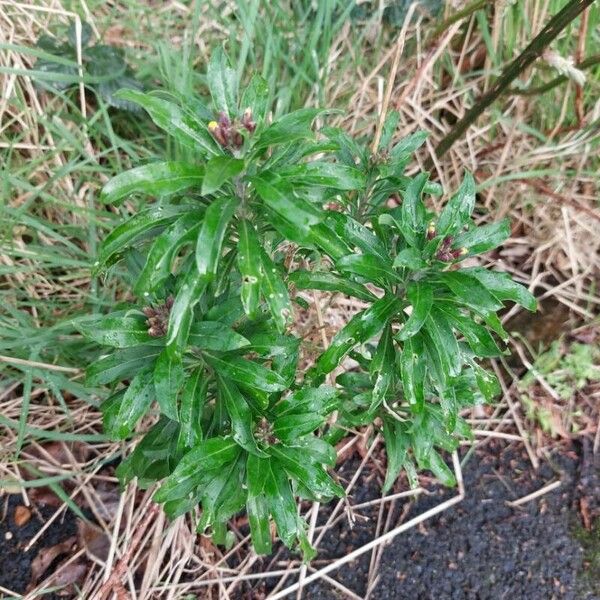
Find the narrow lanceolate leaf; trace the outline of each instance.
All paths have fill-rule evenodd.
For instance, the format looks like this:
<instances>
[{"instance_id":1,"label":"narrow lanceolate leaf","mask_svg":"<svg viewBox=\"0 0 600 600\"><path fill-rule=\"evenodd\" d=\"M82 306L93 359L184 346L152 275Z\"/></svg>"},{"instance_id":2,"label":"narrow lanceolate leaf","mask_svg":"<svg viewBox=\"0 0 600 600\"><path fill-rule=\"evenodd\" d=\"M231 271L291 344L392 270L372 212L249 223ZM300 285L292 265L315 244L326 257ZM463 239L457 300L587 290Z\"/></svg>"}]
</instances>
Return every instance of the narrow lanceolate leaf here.
<instances>
[{"instance_id":1,"label":"narrow lanceolate leaf","mask_svg":"<svg viewBox=\"0 0 600 600\"><path fill-rule=\"evenodd\" d=\"M292 313L289 295L287 287L280 275L275 264L268 255L265 250L261 248L259 255L262 267L261 290L269 308L275 324L280 333L284 333L291 321Z\"/></svg>"},{"instance_id":2,"label":"narrow lanceolate leaf","mask_svg":"<svg viewBox=\"0 0 600 600\"><path fill-rule=\"evenodd\" d=\"M307 271L298 270L289 274L288 278L288 282L294 285L297 289L320 290L341 293L348 296L352 296L367 302L372 302L377 298L369 290L362 285L329 272Z\"/></svg>"},{"instance_id":3,"label":"narrow lanceolate leaf","mask_svg":"<svg viewBox=\"0 0 600 600\"><path fill-rule=\"evenodd\" d=\"M149 251L144 267L136 282L134 292L140 296L147 292L154 291L167 279L171 272L171 265L182 247L187 244L194 242L198 234L202 218L202 213L195 211L181 217L166 229L157 237Z\"/></svg>"},{"instance_id":4,"label":"narrow lanceolate leaf","mask_svg":"<svg viewBox=\"0 0 600 600\"><path fill-rule=\"evenodd\" d=\"M372 406L379 406L392 388L394 381L396 369L395 359L396 357L393 340L392 328L388 325L384 329L380 339L375 353L371 362L370 373L373 384L372 396L373 400Z\"/></svg>"},{"instance_id":5,"label":"narrow lanceolate leaf","mask_svg":"<svg viewBox=\"0 0 600 600\"><path fill-rule=\"evenodd\" d=\"M336 163L332 163L321 161L317 161L309 163L291 166L286 168L279 172L280 176L286 179L290 179L300 185L330 187L339 190L345 190L347 191L361 189L365 186L366 179L364 174L356 168Z\"/></svg>"},{"instance_id":6,"label":"narrow lanceolate leaf","mask_svg":"<svg viewBox=\"0 0 600 600\"><path fill-rule=\"evenodd\" d=\"M414 336L404 342L400 356L400 375L404 396L407 401L419 411L424 407L424 384L426 372L426 363L423 351L423 346L420 336Z\"/></svg>"},{"instance_id":7,"label":"narrow lanceolate leaf","mask_svg":"<svg viewBox=\"0 0 600 600\"><path fill-rule=\"evenodd\" d=\"M453 245L457 248L466 248L470 255L479 254L495 248L499 246L511 236L510 224L508 218L504 220L475 227L468 231L457 236L454 241Z\"/></svg>"},{"instance_id":8,"label":"narrow lanceolate leaf","mask_svg":"<svg viewBox=\"0 0 600 600\"><path fill-rule=\"evenodd\" d=\"M305 489L310 490L315 497L325 500L337 496L344 496L344 489L330 477L321 464L316 464L307 459L307 454L305 450L301 448L276 444L268 448L268 450L272 457L276 458L286 471L289 476L297 480Z\"/></svg>"},{"instance_id":9,"label":"narrow lanceolate leaf","mask_svg":"<svg viewBox=\"0 0 600 600\"><path fill-rule=\"evenodd\" d=\"M403 161L409 159L420 146L424 143L428 136L427 132L419 131L410 135L403 139L394 146L390 153L391 158L394 162L399 161Z\"/></svg>"},{"instance_id":10,"label":"narrow lanceolate leaf","mask_svg":"<svg viewBox=\"0 0 600 600\"><path fill-rule=\"evenodd\" d=\"M147 412L154 397L154 388L152 374L151 370L147 369L137 374L128 387L121 401L117 418L115 420L115 430L107 433L113 437L120 439L125 439L131 434L135 426L142 416Z\"/></svg>"},{"instance_id":11,"label":"narrow lanceolate leaf","mask_svg":"<svg viewBox=\"0 0 600 600\"><path fill-rule=\"evenodd\" d=\"M502 301L514 301L530 311L535 311L537 306L536 299L526 287L512 280L508 273L493 271L477 267L464 270L463 273L477 279L493 296Z\"/></svg>"},{"instance_id":12,"label":"narrow lanceolate leaf","mask_svg":"<svg viewBox=\"0 0 600 600\"><path fill-rule=\"evenodd\" d=\"M222 153L204 124L200 123L180 107L172 102L155 96L130 89L120 91L114 96L138 104L147 111L154 123L185 146L202 150L205 155L212 155Z\"/></svg>"},{"instance_id":13,"label":"narrow lanceolate leaf","mask_svg":"<svg viewBox=\"0 0 600 600\"><path fill-rule=\"evenodd\" d=\"M259 176L252 177L251 181L255 188L258 195L267 207L275 213L280 220L286 224L285 231L280 232L299 244L309 240L311 229L323 219L324 213L308 201L298 197L294 193L294 188L287 182L277 177L273 174L264 173Z\"/></svg>"},{"instance_id":14,"label":"narrow lanceolate leaf","mask_svg":"<svg viewBox=\"0 0 600 600\"><path fill-rule=\"evenodd\" d=\"M218 266L221 256L225 234L238 202L236 198L219 198L211 203L207 209L197 240L196 253L196 261L199 275L211 281L216 275Z\"/></svg>"},{"instance_id":15,"label":"narrow lanceolate leaf","mask_svg":"<svg viewBox=\"0 0 600 600\"><path fill-rule=\"evenodd\" d=\"M433 290L430 284L422 281L417 281L409 284L407 291L407 296L412 308L411 314L398 335L398 340L406 340L415 335L421 328L427 319L433 303Z\"/></svg>"},{"instance_id":16,"label":"narrow lanceolate leaf","mask_svg":"<svg viewBox=\"0 0 600 600\"><path fill-rule=\"evenodd\" d=\"M407 453L410 443L410 438L407 432L407 424L398 421L386 415L383 419L383 431L387 460L387 466L386 475L382 491L384 494L389 491L397 478L405 462Z\"/></svg>"},{"instance_id":17,"label":"narrow lanceolate leaf","mask_svg":"<svg viewBox=\"0 0 600 600\"><path fill-rule=\"evenodd\" d=\"M314 120L318 115L328 111L323 109L303 108L283 116L263 130L255 144L255 148L262 149L274 145L293 142L297 140L308 138L313 136L311 125Z\"/></svg>"},{"instance_id":18,"label":"narrow lanceolate leaf","mask_svg":"<svg viewBox=\"0 0 600 600\"><path fill-rule=\"evenodd\" d=\"M255 316L260 303L261 269L261 262L256 258L260 256L261 248L259 244L254 226L247 220L243 219L238 222L237 227L239 239L238 245L237 262L241 277L241 290L240 294L243 307L246 314L251 317Z\"/></svg>"},{"instance_id":19,"label":"narrow lanceolate leaf","mask_svg":"<svg viewBox=\"0 0 600 600\"><path fill-rule=\"evenodd\" d=\"M449 304L440 302L437 307L444 315L448 320L452 327L461 333L476 356L483 357L493 357L502 355L502 351L498 347L490 332L483 326L475 322L472 317L463 315L457 307Z\"/></svg>"},{"instance_id":20,"label":"narrow lanceolate leaf","mask_svg":"<svg viewBox=\"0 0 600 600\"><path fill-rule=\"evenodd\" d=\"M208 161L205 168L205 175L202 184L202 194L205 195L211 194L219 189L234 176L239 174L244 168L244 160L228 156L215 156Z\"/></svg>"},{"instance_id":21,"label":"narrow lanceolate leaf","mask_svg":"<svg viewBox=\"0 0 600 600\"><path fill-rule=\"evenodd\" d=\"M272 547L270 525L270 509L264 489L269 475L270 467L270 459L267 458L263 459L249 454L247 462L247 476L248 496L246 505L253 545L256 552L260 554L267 554L271 552Z\"/></svg>"},{"instance_id":22,"label":"narrow lanceolate leaf","mask_svg":"<svg viewBox=\"0 0 600 600\"><path fill-rule=\"evenodd\" d=\"M215 321L195 321L191 327L188 339L189 344L203 350L223 352L235 351L250 345L250 341L223 323Z\"/></svg>"},{"instance_id":23,"label":"narrow lanceolate leaf","mask_svg":"<svg viewBox=\"0 0 600 600\"><path fill-rule=\"evenodd\" d=\"M343 257L336 261L336 267L338 270L358 276L378 285L385 286L396 279L396 274L393 270L391 262L384 261L375 255L367 254L353 254Z\"/></svg>"},{"instance_id":24,"label":"narrow lanceolate leaf","mask_svg":"<svg viewBox=\"0 0 600 600\"><path fill-rule=\"evenodd\" d=\"M230 355L224 355L220 356L213 353L206 352L205 355L211 366L220 374L223 379L229 379L242 386L254 388L271 393L281 391L286 388L285 382L280 375L256 362L238 356Z\"/></svg>"},{"instance_id":25,"label":"narrow lanceolate leaf","mask_svg":"<svg viewBox=\"0 0 600 600\"><path fill-rule=\"evenodd\" d=\"M229 116L234 116L237 108L238 81L235 70L230 67L228 59L221 47L219 47L212 53L207 72L207 79L214 106L217 111L223 111Z\"/></svg>"},{"instance_id":26,"label":"narrow lanceolate leaf","mask_svg":"<svg viewBox=\"0 0 600 600\"><path fill-rule=\"evenodd\" d=\"M453 271L451 272L440 273L440 277L443 282L455 295L458 301L468 307L487 313L492 313L502 308L502 303L487 290L486 286L477 279L461 271Z\"/></svg>"},{"instance_id":27,"label":"narrow lanceolate leaf","mask_svg":"<svg viewBox=\"0 0 600 600\"><path fill-rule=\"evenodd\" d=\"M174 471L165 481L154 497L156 501L162 503L184 497L196 486L205 472L222 468L236 459L241 451L241 447L231 438L215 437L201 442L184 455Z\"/></svg>"},{"instance_id":28,"label":"narrow lanceolate leaf","mask_svg":"<svg viewBox=\"0 0 600 600\"><path fill-rule=\"evenodd\" d=\"M253 418L251 409L246 400L235 384L224 377L218 375L218 382L219 394L224 403L230 418L233 435L233 439L242 447L249 452L260 456L265 454L257 447L253 432Z\"/></svg>"},{"instance_id":29,"label":"narrow lanceolate leaf","mask_svg":"<svg viewBox=\"0 0 600 600\"><path fill-rule=\"evenodd\" d=\"M269 98L269 89L267 81L260 75L255 73L252 77L248 86L243 93L239 108L243 111L250 107L253 118L259 126L264 120L268 110Z\"/></svg>"},{"instance_id":30,"label":"narrow lanceolate leaf","mask_svg":"<svg viewBox=\"0 0 600 600\"><path fill-rule=\"evenodd\" d=\"M121 379L131 379L140 370L144 368L151 368L161 351L161 347L148 345L149 346L136 346L115 351L108 355L103 357L89 365L86 370L86 385L90 386L103 385L108 384Z\"/></svg>"},{"instance_id":31,"label":"narrow lanceolate leaf","mask_svg":"<svg viewBox=\"0 0 600 600\"><path fill-rule=\"evenodd\" d=\"M357 253L356 247L365 255L374 255L384 262L389 261L389 255L382 241L368 228L345 213L335 212L329 211L326 220L326 224L347 244Z\"/></svg>"},{"instance_id":32,"label":"narrow lanceolate leaf","mask_svg":"<svg viewBox=\"0 0 600 600\"><path fill-rule=\"evenodd\" d=\"M113 315L109 314L104 317L81 321L75 323L75 327L87 338L99 344L120 348L125 348L137 345L150 343L155 340L147 332L148 328L145 317L138 315L124 316L126 315Z\"/></svg>"},{"instance_id":33,"label":"narrow lanceolate leaf","mask_svg":"<svg viewBox=\"0 0 600 600\"><path fill-rule=\"evenodd\" d=\"M277 418L273 421L273 431L277 439L286 444L292 443L298 438L306 435L312 432L323 424L325 418L319 414L313 413L306 413L304 414L292 414Z\"/></svg>"},{"instance_id":34,"label":"narrow lanceolate leaf","mask_svg":"<svg viewBox=\"0 0 600 600\"><path fill-rule=\"evenodd\" d=\"M154 367L154 379L156 398L163 414L173 420L177 420L179 412L177 402L179 392L184 383L184 373L182 359L180 353L172 353L165 349L158 358Z\"/></svg>"},{"instance_id":35,"label":"narrow lanceolate leaf","mask_svg":"<svg viewBox=\"0 0 600 600\"><path fill-rule=\"evenodd\" d=\"M436 235L443 236L453 235L457 232L461 230L468 221L475 206L476 192L475 182L471 174L467 172L460 187L454 196L447 203L441 213L436 226Z\"/></svg>"},{"instance_id":36,"label":"narrow lanceolate leaf","mask_svg":"<svg viewBox=\"0 0 600 600\"><path fill-rule=\"evenodd\" d=\"M427 174L422 173L416 176L407 187L403 195L403 201L401 207L401 225L402 233L408 243L412 246L419 246L424 239L423 235L426 227L426 211L421 197L424 186L427 180Z\"/></svg>"},{"instance_id":37,"label":"narrow lanceolate leaf","mask_svg":"<svg viewBox=\"0 0 600 600\"><path fill-rule=\"evenodd\" d=\"M171 309L167 334L167 345L172 352L181 352L187 340L193 318L193 314L194 308L200 299L207 285L207 280L206 276L201 276L195 269L190 269L182 282Z\"/></svg>"},{"instance_id":38,"label":"narrow lanceolate leaf","mask_svg":"<svg viewBox=\"0 0 600 600\"><path fill-rule=\"evenodd\" d=\"M425 328L432 342L432 349L439 358L439 363L444 374L444 378L440 382L445 380L448 376L457 376L460 372L462 361L462 356L456 339L451 327L444 315L434 306L428 316L426 321Z\"/></svg>"},{"instance_id":39,"label":"narrow lanceolate leaf","mask_svg":"<svg viewBox=\"0 0 600 600\"><path fill-rule=\"evenodd\" d=\"M181 401L179 411L180 432L179 434L180 446L187 448L191 448L197 445L202 439L203 435L201 423L202 411L207 397L208 379L202 369L195 369L187 380L181 394Z\"/></svg>"},{"instance_id":40,"label":"narrow lanceolate leaf","mask_svg":"<svg viewBox=\"0 0 600 600\"><path fill-rule=\"evenodd\" d=\"M157 204L145 210L138 213L117 227L105 238L100 247L97 260L94 266L97 271L115 255L131 245L138 237L164 225L190 210L190 205L174 205L164 206Z\"/></svg>"},{"instance_id":41,"label":"narrow lanceolate leaf","mask_svg":"<svg viewBox=\"0 0 600 600\"><path fill-rule=\"evenodd\" d=\"M163 196L173 194L194 187L201 187L204 177L204 170L202 166L179 162L156 162L129 170L114 177L103 187L101 194L101 200L105 203L117 204L133 193L141 193L154 196Z\"/></svg>"},{"instance_id":42,"label":"narrow lanceolate leaf","mask_svg":"<svg viewBox=\"0 0 600 600\"><path fill-rule=\"evenodd\" d=\"M376 335L382 330L389 319L400 310L401 306L400 300L392 296L386 296L373 303L370 307L354 316L348 324L336 334L329 347L318 359L316 365L318 372L325 374L330 372L337 367L345 355L354 347L367 341Z\"/></svg>"},{"instance_id":43,"label":"narrow lanceolate leaf","mask_svg":"<svg viewBox=\"0 0 600 600\"><path fill-rule=\"evenodd\" d=\"M277 527L277 532L284 544L288 547L292 547L296 538L302 536L304 525L297 515L297 509L288 477L283 468L275 459L269 458L269 465L270 468L264 481L264 492L268 502L272 516Z\"/></svg>"}]
</instances>

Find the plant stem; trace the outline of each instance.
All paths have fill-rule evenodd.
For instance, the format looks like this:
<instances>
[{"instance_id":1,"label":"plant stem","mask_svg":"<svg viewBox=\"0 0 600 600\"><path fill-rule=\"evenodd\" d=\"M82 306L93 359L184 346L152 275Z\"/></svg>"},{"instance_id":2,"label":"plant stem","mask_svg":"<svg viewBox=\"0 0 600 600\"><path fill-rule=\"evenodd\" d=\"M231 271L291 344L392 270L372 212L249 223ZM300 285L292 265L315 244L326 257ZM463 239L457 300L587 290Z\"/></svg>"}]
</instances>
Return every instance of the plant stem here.
<instances>
[{"instance_id":1,"label":"plant stem","mask_svg":"<svg viewBox=\"0 0 600 600\"><path fill-rule=\"evenodd\" d=\"M560 32L595 0L571 0L564 8L555 15L515 60L506 67L494 83L488 92L482 95L476 103L441 141L435 149L435 154L439 158L445 154L450 148L467 130L476 120L503 92L517 77L539 57L547 46L557 37ZM426 163L426 169L430 169L434 161L430 158Z\"/></svg>"}]
</instances>

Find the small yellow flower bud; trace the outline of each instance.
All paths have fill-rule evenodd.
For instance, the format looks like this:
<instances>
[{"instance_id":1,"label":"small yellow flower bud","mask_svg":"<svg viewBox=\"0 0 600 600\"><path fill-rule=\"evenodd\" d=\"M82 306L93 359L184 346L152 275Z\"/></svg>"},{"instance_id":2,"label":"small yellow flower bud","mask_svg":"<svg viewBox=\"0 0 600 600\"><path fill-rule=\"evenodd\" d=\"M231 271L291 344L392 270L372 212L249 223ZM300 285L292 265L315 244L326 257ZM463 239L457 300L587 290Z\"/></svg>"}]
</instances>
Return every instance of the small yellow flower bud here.
<instances>
[{"instance_id":1,"label":"small yellow flower bud","mask_svg":"<svg viewBox=\"0 0 600 600\"><path fill-rule=\"evenodd\" d=\"M216 121L212 121L208 123L208 129L211 131L213 131L217 129L218 128L218 124Z\"/></svg>"},{"instance_id":2,"label":"small yellow flower bud","mask_svg":"<svg viewBox=\"0 0 600 600\"><path fill-rule=\"evenodd\" d=\"M460 255L464 256L464 255L468 254L469 251L468 250L466 247L462 247L461 249L460 247Z\"/></svg>"}]
</instances>

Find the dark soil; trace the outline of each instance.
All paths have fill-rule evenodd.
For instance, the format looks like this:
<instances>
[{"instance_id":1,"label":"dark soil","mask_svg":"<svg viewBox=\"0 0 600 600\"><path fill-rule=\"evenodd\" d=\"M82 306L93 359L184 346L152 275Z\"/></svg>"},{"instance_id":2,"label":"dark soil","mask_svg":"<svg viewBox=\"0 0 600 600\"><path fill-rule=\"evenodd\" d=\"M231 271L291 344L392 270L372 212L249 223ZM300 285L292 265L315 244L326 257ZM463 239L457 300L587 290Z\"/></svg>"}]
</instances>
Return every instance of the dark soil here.
<instances>
[{"instance_id":1,"label":"dark soil","mask_svg":"<svg viewBox=\"0 0 600 600\"><path fill-rule=\"evenodd\" d=\"M33 509L29 520L20 526L15 523L15 511L18 506L23 506L23 499L19 493L3 497L0 506L0 586L20 594L24 593L31 580L31 563L42 549L54 546L64 541L76 533L76 518L71 511L67 511L63 517L56 519L29 551L25 551L25 547L56 509L48 506ZM53 565L49 566L48 572L52 572Z\"/></svg>"},{"instance_id":2,"label":"dark soil","mask_svg":"<svg viewBox=\"0 0 600 600\"><path fill-rule=\"evenodd\" d=\"M463 468L466 496L464 500L422 524L398 536L384 550L369 598L373 600L432 599L473 599L548 600L553 599L600 600L600 577L594 557L584 545L591 535L582 535L581 502L593 513L600 504L600 468L586 448L585 457L581 447L572 447L546 461L535 472L521 446L491 439L488 444L473 454ZM344 516L329 532L319 547L319 555L313 566L317 568L369 542L374 538L379 508L375 507L357 513L357 522L351 530ZM456 495L456 491L424 483L431 495L423 495L416 501L397 501L390 523L392 528ZM329 574L360 597L366 597L371 553L367 554ZM354 505L380 497L380 473L366 470L349 502ZM322 580L305 588L305 597L314 600L338 600L346 595ZM537 490L559 478L563 483L558 488L517 508L506 504ZM341 468L340 477L349 479L358 467L359 459L352 459ZM239 598L258 598L270 581L240 594ZM320 523L324 523L331 508L327 507L321 510Z\"/></svg>"}]
</instances>

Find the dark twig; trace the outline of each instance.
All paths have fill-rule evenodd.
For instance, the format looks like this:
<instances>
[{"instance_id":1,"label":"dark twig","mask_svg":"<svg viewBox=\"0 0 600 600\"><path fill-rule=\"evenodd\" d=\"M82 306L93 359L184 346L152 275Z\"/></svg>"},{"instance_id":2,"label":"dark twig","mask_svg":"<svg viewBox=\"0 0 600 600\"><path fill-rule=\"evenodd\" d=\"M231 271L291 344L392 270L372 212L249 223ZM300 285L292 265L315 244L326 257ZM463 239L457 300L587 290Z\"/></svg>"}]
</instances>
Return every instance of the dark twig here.
<instances>
[{"instance_id":1,"label":"dark twig","mask_svg":"<svg viewBox=\"0 0 600 600\"><path fill-rule=\"evenodd\" d=\"M595 0L572 0L560 11L554 16L518 57L505 68L487 93L483 94L475 104L441 141L436 148L435 153L438 158L444 155L450 148L467 130L476 120L508 87L517 77L539 57L547 46L557 37L560 32ZM433 161L430 157L425 165L428 170L433 165Z\"/></svg>"}]
</instances>

